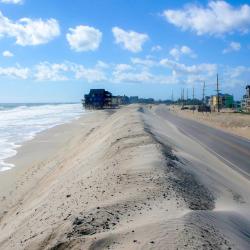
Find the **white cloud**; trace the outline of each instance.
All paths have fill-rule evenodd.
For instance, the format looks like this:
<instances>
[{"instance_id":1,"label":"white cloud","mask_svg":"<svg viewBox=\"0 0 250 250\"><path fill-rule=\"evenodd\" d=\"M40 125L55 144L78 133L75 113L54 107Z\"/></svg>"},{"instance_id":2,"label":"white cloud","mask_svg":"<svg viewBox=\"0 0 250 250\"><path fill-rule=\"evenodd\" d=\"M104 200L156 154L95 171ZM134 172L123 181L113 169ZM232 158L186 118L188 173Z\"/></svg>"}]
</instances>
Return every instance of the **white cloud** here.
<instances>
[{"instance_id":1,"label":"white cloud","mask_svg":"<svg viewBox=\"0 0 250 250\"><path fill-rule=\"evenodd\" d=\"M113 81L117 83L125 82L126 83L146 83L150 81L151 83L152 79L152 74L146 71L141 71L143 72L113 72Z\"/></svg>"},{"instance_id":2,"label":"white cloud","mask_svg":"<svg viewBox=\"0 0 250 250\"><path fill-rule=\"evenodd\" d=\"M96 68L105 69L109 68L109 64L100 60L99 59L96 65Z\"/></svg>"},{"instance_id":3,"label":"white cloud","mask_svg":"<svg viewBox=\"0 0 250 250\"><path fill-rule=\"evenodd\" d=\"M182 54L191 55L193 54L193 51L187 46L182 46L180 49L180 50Z\"/></svg>"},{"instance_id":4,"label":"white cloud","mask_svg":"<svg viewBox=\"0 0 250 250\"><path fill-rule=\"evenodd\" d=\"M187 46L183 45L185 46L177 47L176 47L170 50L169 53L175 60L179 60L182 55L186 55L192 58L195 58L196 56L196 55L192 50L192 49Z\"/></svg>"},{"instance_id":5,"label":"white cloud","mask_svg":"<svg viewBox=\"0 0 250 250\"><path fill-rule=\"evenodd\" d=\"M20 79L24 80L29 78L28 77L30 76L30 70L27 68L23 68L18 65L19 66L11 67L0 67L0 76L8 77L16 79Z\"/></svg>"},{"instance_id":6,"label":"white cloud","mask_svg":"<svg viewBox=\"0 0 250 250\"><path fill-rule=\"evenodd\" d=\"M225 1L210 1L207 7L203 7L196 5L187 5L184 9L176 10L164 10L163 15L168 22L184 30L189 30L193 31L198 35L202 35L207 34L216 36L221 35L228 33L238 32L245 33L249 32L250 22L250 6L246 4L242 5L239 7L235 7L231 5Z\"/></svg>"},{"instance_id":7,"label":"white cloud","mask_svg":"<svg viewBox=\"0 0 250 250\"><path fill-rule=\"evenodd\" d=\"M174 61L170 60L166 58L167 59L162 59L160 62L161 65L166 67L172 70L177 73L182 74L203 74L208 76L215 75L217 71L217 65L215 64L208 64L206 63L188 66L184 64L178 63Z\"/></svg>"},{"instance_id":8,"label":"white cloud","mask_svg":"<svg viewBox=\"0 0 250 250\"><path fill-rule=\"evenodd\" d=\"M56 37L60 35L60 28L58 22L54 19L50 19L46 20L38 19L22 18L15 22L4 16L0 10L0 37L12 37L16 39L16 44L23 46L44 44L47 43Z\"/></svg>"},{"instance_id":9,"label":"white cloud","mask_svg":"<svg viewBox=\"0 0 250 250\"><path fill-rule=\"evenodd\" d=\"M131 31L126 31L118 27L113 27L112 30L113 34L115 38L115 42L116 44L120 44L124 47L123 48L132 52L135 53L142 51L142 47L145 42L149 39L149 36L147 34L139 33L129 30Z\"/></svg>"},{"instance_id":10,"label":"white cloud","mask_svg":"<svg viewBox=\"0 0 250 250\"><path fill-rule=\"evenodd\" d=\"M47 81L77 81L93 83L94 82L121 83L159 84L179 84L188 85L201 84L205 79L207 83L214 86L216 79L216 73L220 71L220 77L224 80L220 83L224 86L234 86L247 82L250 76L250 67L241 66L233 67L206 63L189 65L183 64L166 58L159 61L155 59L152 64L147 61L149 59L132 58L130 64L115 64L99 61L92 67L87 67L84 65L66 61L61 63L56 63L42 62L29 68L17 65L12 67L0 67L0 77L27 80L25 79L40 81L40 82Z\"/></svg>"},{"instance_id":11,"label":"white cloud","mask_svg":"<svg viewBox=\"0 0 250 250\"><path fill-rule=\"evenodd\" d=\"M167 59L163 60L165 59L161 60L161 64L165 66L175 70L178 72L182 72L186 74L190 74L207 73L208 75L212 75L216 73L217 71L217 65L215 64L208 64L206 63L194 65L188 66L184 64L177 63L173 61Z\"/></svg>"},{"instance_id":12,"label":"white cloud","mask_svg":"<svg viewBox=\"0 0 250 250\"><path fill-rule=\"evenodd\" d=\"M181 53L179 50L180 49L174 48L170 50L169 53L171 56L175 58L175 60L179 60Z\"/></svg>"},{"instance_id":13,"label":"white cloud","mask_svg":"<svg viewBox=\"0 0 250 250\"><path fill-rule=\"evenodd\" d=\"M242 66L230 67L232 66L224 66L223 69L223 87L227 87L231 88L234 87L241 88L242 86L242 90L248 82L250 77L250 67Z\"/></svg>"},{"instance_id":14,"label":"white cloud","mask_svg":"<svg viewBox=\"0 0 250 250\"><path fill-rule=\"evenodd\" d=\"M12 4L22 4L23 2L23 0L0 0L1 3Z\"/></svg>"},{"instance_id":15,"label":"white cloud","mask_svg":"<svg viewBox=\"0 0 250 250\"><path fill-rule=\"evenodd\" d=\"M119 72L117 73L127 71L129 70L132 70L133 68L131 65L127 64L117 64L115 67L114 73L115 72Z\"/></svg>"},{"instance_id":16,"label":"white cloud","mask_svg":"<svg viewBox=\"0 0 250 250\"><path fill-rule=\"evenodd\" d=\"M157 52L162 50L162 47L160 45L156 45L152 47L151 50L153 52Z\"/></svg>"},{"instance_id":17,"label":"white cloud","mask_svg":"<svg viewBox=\"0 0 250 250\"><path fill-rule=\"evenodd\" d=\"M153 74L147 70L138 71L136 70L128 70L124 71L114 71L112 75L112 77L113 75L112 82L117 83L139 83L146 84L144 83L159 84L167 84L174 83L174 81L172 77L171 76L167 76L155 74Z\"/></svg>"},{"instance_id":18,"label":"white cloud","mask_svg":"<svg viewBox=\"0 0 250 250\"><path fill-rule=\"evenodd\" d=\"M247 74L247 77L245 78L248 78L247 80L248 82L250 71L250 67L242 66L238 66L236 67L227 67L227 69L225 71L225 75L229 78L241 78L242 76Z\"/></svg>"},{"instance_id":19,"label":"white cloud","mask_svg":"<svg viewBox=\"0 0 250 250\"><path fill-rule=\"evenodd\" d=\"M237 42L231 42L227 48L223 50L223 54L224 54L235 51L239 51L241 48L241 44Z\"/></svg>"},{"instance_id":20,"label":"white cloud","mask_svg":"<svg viewBox=\"0 0 250 250\"><path fill-rule=\"evenodd\" d=\"M75 74L75 78L78 80L84 80L90 83L95 82L105 81L107 79L105 74L104 71L95 67L96 68L86 68L85 66L77 64L72 64L72 70Z\"/></svg>"},{"instance_id":21,"label":"white cloud","mask_svg":"<svg viewBox=\"0 0 250 250\"><path fill-rule=\"evenodd\" d=\"M132 64L141 65L147 67L151 67L157 64L158 63L150 59L133 58L132 58L131 59Z\"/></svg>"},{"instance_id":22,"label":"white cloud","mask_svg":"<svg viewBox=\"0 0 250 250\"><path fill-rule=\"evenodd\" d=\"M7 50L5 51L3 51L2 55L5 57L12 57L15 55L13 53Z\"/></svg>"},{"instance_id":23,"label":"white cloud","mask_svg":"<svg viewBox=\"0 0 250 250\"><path fill-rule=\"evenodd\" d=\"M93 27L80 25L74 28L70 28L69 31L70 32L66 34L66 37L70 45L71 49L77 52L90 51L94 51L98 49L100 45L102 38L102 32L97 29Z\"/></svg>"},{"instance_id":24,"label":"white cloud","mask_svg":"<svg viewBox=\"0 0 250 250\"><path fill-rule=\"evenodd\" d=\"M133 58L131 59L132 65L128 64L116 64L112 72L111 82L118 83L128 83L155 84L155 83L160 84L166 84L175 83L176 81L172 75L168 75L157 73L150 72L150 68L154 66L159 66L159 63L155 61L151 61L147 59Z\"/></svg>"},{"instance_id":25,"label":"white cloud","mask_svg":"<svg viewBox=\"0 0 250 250\"><path fill-rule=\"evenodd\" d=\"M135 83L166 84L177 84L175 83L189 84L202 81L203 80L215 77L217 70L217 66L212 64L201 64L188 66L168 59L164 59L159 62L157 61L146 61L149 59L131 58L131 64L108 64L101 61L98 61L94 67L90 68L83 65L70 62L56 63L42 62L30 68L25 68L18 66L14 67L2 68L0 66L0 76L22 79L27 79L41 81L63 81L76 80L85 81L90 83L104 81L116 83ZM238 75L239 77L244 73L245 74L250 71L244 67L239 67L233 69L227 70L228 74L230 73L230 77L236 79ZM171 71L161 70L162 66L169 69ZM153 71L153 68L156 68L157 72Z\"/></svg>"},{"instance_id":26,"label":"white cloud","mask_svg":"<svg viewBox=\"0 0 250 250\"><path fill-rule=\"evenodd\" d=\"M34 78L39 81L61 81L68 80L67 76L65 76L65 74L69 69L68 65L61 63L63 64L51 64L47 62L43 62L35 66L35 69Z\"/></svg>"},{"instance_id":27,"label":"white cloud","mask_svg":"<svg viewBox=\"0 0 250 250\"><path fill-rule=\"evenodd\" d=\"M42 81L55 81L78 80L84 80L88 82L96 82L105 80L106 78L103 68L98 67L101 66L97 63L95 67L91 68L87 68L83 65L70 62L66 62L57 64L57 63L42 62L34 67L33 72L33 76L35 80Z\"/></svg>"}]
</instances>

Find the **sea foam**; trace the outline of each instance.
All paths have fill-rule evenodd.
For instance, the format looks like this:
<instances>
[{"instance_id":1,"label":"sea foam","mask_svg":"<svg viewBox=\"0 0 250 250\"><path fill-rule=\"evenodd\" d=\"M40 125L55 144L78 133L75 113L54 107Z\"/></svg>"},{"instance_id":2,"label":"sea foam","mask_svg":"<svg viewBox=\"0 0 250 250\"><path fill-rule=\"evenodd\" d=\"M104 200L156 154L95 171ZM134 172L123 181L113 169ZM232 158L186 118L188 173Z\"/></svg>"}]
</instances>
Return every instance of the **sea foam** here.
<instances>
[{"instance_id":1,"label":"sea foam","mask_svg":"<svg viewBox=\"0 0 250 250\"><path fill-rule=\"evenodd\" d=\"M15 165L9 163L5 160L13 156L17 153L17 148L21 146L25 141L30 140L38 133L58 125L69 122L80 117L80 115L84 113L81 104L56 104L32 105L28 104L16 105L6 105L0 104L1 109L0 110L0 171L5 171L11 169Z\"/></svg>"}]
</instances>

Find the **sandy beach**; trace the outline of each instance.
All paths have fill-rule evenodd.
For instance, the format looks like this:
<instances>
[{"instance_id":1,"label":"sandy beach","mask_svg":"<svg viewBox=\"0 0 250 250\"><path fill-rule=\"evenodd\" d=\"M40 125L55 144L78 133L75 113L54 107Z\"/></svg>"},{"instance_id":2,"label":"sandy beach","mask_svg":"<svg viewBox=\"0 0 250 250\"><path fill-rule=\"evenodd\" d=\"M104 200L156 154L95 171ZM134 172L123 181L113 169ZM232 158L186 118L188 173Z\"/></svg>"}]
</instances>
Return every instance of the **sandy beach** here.
<instances>
[{"instance_id":1,"label":"sandy beach","mask_svg":"<svg viewBox=\"0 0 250 250\"><path fill-rule=\"evenodd\" d=\"M116 110L98 111L91 112L68 124L61 125L41 133L32 140L26 143L18 150L18 154L9 161L17 166L11 170L0 173L0 250L25 249L29 250L42 249L162 249L249 249L250 241L250 181L206 150L193 140L182 133L155 113L155 108L144 105L130 105Z\"/></svg>"}]
</instances>

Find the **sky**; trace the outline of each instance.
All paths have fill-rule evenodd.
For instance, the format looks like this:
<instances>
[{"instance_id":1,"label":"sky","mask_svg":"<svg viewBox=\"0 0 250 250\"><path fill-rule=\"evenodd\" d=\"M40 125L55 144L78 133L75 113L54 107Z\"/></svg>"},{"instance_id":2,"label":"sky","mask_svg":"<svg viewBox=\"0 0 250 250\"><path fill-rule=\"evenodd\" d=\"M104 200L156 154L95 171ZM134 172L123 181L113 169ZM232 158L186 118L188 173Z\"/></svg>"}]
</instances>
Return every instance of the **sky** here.
<instances>
[{"instance_id":1,"label":"sky","mask_svg":"<svg viewBox=\"0 0 250 250\"><path fill-rule=\"evenodd\" d=\"M245 91L245 86L250 83L250 2L238 0L231 1L131 0L0 0L0 103L7 102L79 102L83 96L91 88L104 88L116 95L151 97L158 99L170 99L173 91L174 99L180 98L182 88L191 97L193 87L196 98L201 98L203 82L205 82L205 95L215 94L217 72L218 74L221 93L233 94L236 100L240 100Z\"/></svg>"}]
</instances>

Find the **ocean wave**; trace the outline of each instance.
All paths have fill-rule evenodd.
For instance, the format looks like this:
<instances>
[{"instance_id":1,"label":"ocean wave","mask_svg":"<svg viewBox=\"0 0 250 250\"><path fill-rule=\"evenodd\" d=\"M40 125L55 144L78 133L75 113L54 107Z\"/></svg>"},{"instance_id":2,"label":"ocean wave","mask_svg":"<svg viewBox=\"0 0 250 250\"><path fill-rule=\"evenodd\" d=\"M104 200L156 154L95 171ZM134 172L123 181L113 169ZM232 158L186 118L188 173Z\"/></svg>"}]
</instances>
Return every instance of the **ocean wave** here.
<instances>
[{"instance_id":1,"label":"ocean wave","mask_svg":"<svg viewBox=\"0 0 250 250\"><path fill-rule=\"evenodd\" d=\"M11 157L15 155L17 151L16 150L18 146L23 144L24 141L30 140L35 137L36 134L53 127L70 121L77 118L84 113L81 104L45 104L43 105L40 104L36 105L24 105L16 106L12 105L12 108L7 108L0 110L0 171L7 170L13 167L11 164L6 163L6 159Z\"/></svg>"}]
</instances>

